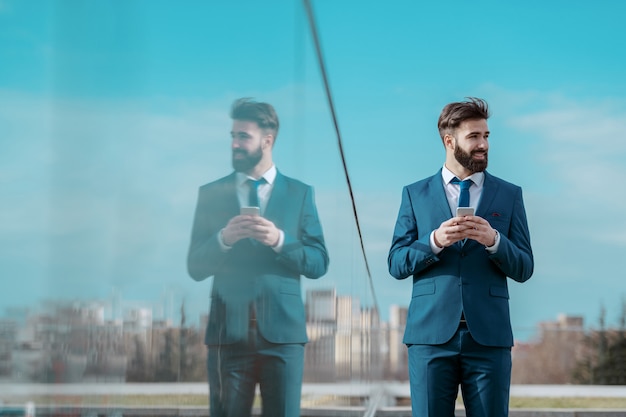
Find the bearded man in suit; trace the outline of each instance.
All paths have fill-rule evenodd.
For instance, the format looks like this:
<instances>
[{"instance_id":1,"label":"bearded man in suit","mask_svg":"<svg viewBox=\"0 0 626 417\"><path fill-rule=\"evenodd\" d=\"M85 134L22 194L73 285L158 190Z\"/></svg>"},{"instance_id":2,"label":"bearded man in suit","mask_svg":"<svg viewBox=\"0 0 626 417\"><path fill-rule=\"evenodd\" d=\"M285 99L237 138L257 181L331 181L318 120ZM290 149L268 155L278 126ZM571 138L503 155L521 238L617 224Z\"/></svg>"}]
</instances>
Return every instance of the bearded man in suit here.
<instances>
[{"instance_id":1,"label":"bearded man in suit","mask_svg":"<svg viewBox=\"0 0 626 417\"><path fill-rule=\"evenodd\" d=\"M456 397L460 386L468 417L507 416L508 412L513 336L510 321L507 277L519 282L527 281L533 273L534 263L521 188L494 176L487 172L490 131L488 127L489 109L485 100L470 97L467 101L451 103L445 106L440 115L438 125L446 156L444 166L434 175L405 187L388 258L389 273L397 279L413 278L412 294L403 342L408 346L412 412L414 417L453 417ZM475 208L475 215L456 215L458 206Z\"/></svg>"},{"instance_id":2,"label":"bearded man in suit","mask_svg":"<svg viewBox=\"0 0 626 417\"><path fill-rule=\"evenodd\" d=\"M210 416L215 417L250 416L257 384L260 389L262 401L262 415L268 417L299 416L302 378L304 363L304 345L307 341L305 314L300 285L301 276L317 279L326 273L329 260L317 211L312 187L279 172L273 162L272 153L279 128L279 120L272 105L247 99L234 101L231 111L232 124L231 141L233 173L200 187L187 262L189 275L197 281L213 276L210 311L205 340L208 350L207 364L210 393Z\"/></svg>"}]
</instances>

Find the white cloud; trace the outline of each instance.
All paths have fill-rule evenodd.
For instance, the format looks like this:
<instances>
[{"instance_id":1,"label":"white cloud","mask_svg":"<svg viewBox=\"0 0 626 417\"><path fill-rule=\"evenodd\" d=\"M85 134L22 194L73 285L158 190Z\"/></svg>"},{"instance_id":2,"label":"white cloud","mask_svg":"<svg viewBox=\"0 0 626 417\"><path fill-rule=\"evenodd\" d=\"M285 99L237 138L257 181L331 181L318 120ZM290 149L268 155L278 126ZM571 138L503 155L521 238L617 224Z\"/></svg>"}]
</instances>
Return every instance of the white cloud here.
<instances>
[{"instance_id":1,"label":"white cloud","mask_svg":"<svg viewBox=\"0 0 626 417\"><path fill-rule=\"evenodd\" d=\"M558 185L543 195L541 211L552 213L553 228L566 235L581 233L588 238L608 244L623 244L624 239L606 239L617 230L626 230L626 222L621 213L626 205L626 196L620 184L621 179L626 177L626 141L624 137L626 130L626 102L613 100L581 101L570 99L547 97L533 97L538 103L543 103L542 110L510 117L509 125L519 132L516 140L532 137L535 163L542 165L541 172L549 172L550 178L537 178L538 182L548 180Z\"/></svg>"}]
</instances>

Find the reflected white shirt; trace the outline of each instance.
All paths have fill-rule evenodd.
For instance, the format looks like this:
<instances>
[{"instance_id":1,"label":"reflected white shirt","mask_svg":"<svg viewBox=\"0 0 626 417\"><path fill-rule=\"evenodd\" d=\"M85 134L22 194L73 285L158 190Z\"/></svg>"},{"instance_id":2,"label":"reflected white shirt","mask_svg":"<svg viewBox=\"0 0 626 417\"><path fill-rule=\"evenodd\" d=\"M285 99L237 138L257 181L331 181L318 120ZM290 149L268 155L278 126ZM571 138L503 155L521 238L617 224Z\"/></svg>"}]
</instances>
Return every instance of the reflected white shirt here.
<instances>
[{"instance_id":1,"label":"reflected white shirt","mask_svg":"<svg viewBox=\"0 0 626 417\"><path fill-rule=\"evenodd\" d=\"M240 207L249 206L248 199L250 187L248 180L257 180L263 178L266 182L259 185L258 188L258 193L261 216L265 211L266 207L272 192L277 173L276 165L271 165L273 166L259 178L254 178L238 171L236 174L236 186L238 201Z\"/></svg>"},{"instance_id":2,"label":"reflected white shirt","mask_svg":"<svg viewBox=\"0 0 626 417\"><path fill-rule=\"evenodd\" d=\"M266 182L259 185L257 190L259 199L260 209L261 216L264 213L272 192L277 174L277 170L274 164L267 171L258 178L254 178L238 171L236 174L236 190L240 209L242 207L249 206L248 199L250 188L249 179L256 180L264 178ZM284 242L284 232L279 229L279 239L277 245L271 248L276 252L279 253L282 249ZM229 251L232 247L225 244L222 238L222 232L220 231L217 236L218 241L223 251Z\"/></svg>"}]
</instances>

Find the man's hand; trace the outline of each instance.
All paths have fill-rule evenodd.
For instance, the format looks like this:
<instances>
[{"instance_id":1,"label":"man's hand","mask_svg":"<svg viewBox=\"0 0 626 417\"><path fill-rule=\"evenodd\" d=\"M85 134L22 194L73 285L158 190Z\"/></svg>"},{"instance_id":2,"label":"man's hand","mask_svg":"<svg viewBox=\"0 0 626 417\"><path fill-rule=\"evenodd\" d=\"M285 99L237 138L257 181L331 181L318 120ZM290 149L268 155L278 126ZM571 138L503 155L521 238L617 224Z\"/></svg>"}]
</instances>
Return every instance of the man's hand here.
<instances>
[{"instance_id":1,"label":"man's hand","mask_svg":"<svg viewBox=\"0 0 626 417\"><path fill-rule=\"evenodd\" d=\"M267 246L277 246L280 236L279 229L270 221L260 216L242 215L238 215L231 219L222 231L222 240L225 245L232 246L241 239L250 238L254 239Z\"/></svg>"},{"instance_id":2,"label":"man's hand","mask_svg":"<svg viewBox=\"0 0 626 417\"><path fill-rule=\"evenodd\" d=\"M465 238L472 239L482 244L487 247L491 247L495 244L496 234L497 234L496 230L492 228L488 221L478 216L465 216L463 222L468 228L466 229Z\"/></svg>"},{"instance_id":3,"label":"man's hand","mask_svg":"<svg viewBox=\"0 0 626 417\"><path fill-rule=\"evenodd\" d=\"M257 240L262 244L267 246L274 247L278 244L280 237L280 232L278 228L274 224L274 223L262 217L258 216L250 216L253 220L252 224L248 227L251 233L250 237Z\"/></svg>"},{"instance_id":4,"label":"man's hand","mask_svg":"<svg viewBox=\"0 0 626 417\"><path fill-rule=\"evenodd\" d=\"M494 246L496 233L487 221L480 217L476 216L464 216L462 217L454 217L442 223L438 229L436 229L434 234L435 244L440 247L447 247L463 239L472 239L477 241L486 246Z\"/></svg>"}]
</instances>

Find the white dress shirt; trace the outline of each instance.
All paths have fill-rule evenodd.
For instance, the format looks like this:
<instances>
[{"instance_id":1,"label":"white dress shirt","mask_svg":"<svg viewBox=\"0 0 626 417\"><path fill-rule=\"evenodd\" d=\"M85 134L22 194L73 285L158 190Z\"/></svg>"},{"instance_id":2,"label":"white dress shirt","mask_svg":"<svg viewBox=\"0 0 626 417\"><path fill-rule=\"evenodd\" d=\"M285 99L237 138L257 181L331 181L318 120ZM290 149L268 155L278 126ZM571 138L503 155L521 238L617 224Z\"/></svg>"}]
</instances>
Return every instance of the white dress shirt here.
<instances>
[{"instance_id":1,"label":"white dress shirt","mask_svg":"<svg viewBox=\"0 0 626 417\"><path fill-rule=\"evenodd\" d=\"M451 214L454 216L458 205L458 201L460 193L460 185L457 183L452 183L452 181L456 176L444 165L441 173L442 179ZM471 180L472 182L469 189L470 199L470 207L477 208L482 194L483 186L485 177L484 172L476 172L462 180ZM434 254L438 254L444 249L437 246L434 239L434 230L430 236L430 246ZM496 232L496 236L494 245L486 248L487 251L494 254L498 249L500 238L499 233Z\"/></svg>"}]
</instances>

